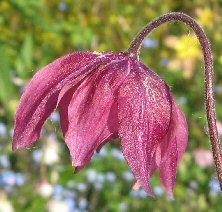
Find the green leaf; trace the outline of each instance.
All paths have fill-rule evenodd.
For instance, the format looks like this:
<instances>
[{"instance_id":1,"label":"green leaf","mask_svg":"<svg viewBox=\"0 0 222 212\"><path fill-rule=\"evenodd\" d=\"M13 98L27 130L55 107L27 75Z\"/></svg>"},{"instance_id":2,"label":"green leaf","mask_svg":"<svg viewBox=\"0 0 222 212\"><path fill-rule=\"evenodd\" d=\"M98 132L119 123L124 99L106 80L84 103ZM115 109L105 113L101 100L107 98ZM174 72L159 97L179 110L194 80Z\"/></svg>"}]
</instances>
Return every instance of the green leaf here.
<instances>
[{"instance_id":1,"label":"green leaf","mask_svg":"<svg viewBox=\"0 0 222 212\"><path fill-rule=\"evenodd\" d=\"M6 49L1 47L0 50L0 101L5 105L7 105L9 101L13 99L16 93L15 90L15 88L11 80L10 73L9 59L6 53Z\"/></svg>"},{"instance_id":2,"label":"green leaf","mask_svg":"<svg viewBox=\"0 0 222 212\"><path fill-rule=\"evenodd\" d=\"M31 35L29 34L27 34L22 45L19 57L17 57L16 61L15 61L18 73L20 77L24 78L29 77L31 72L33 61L33 48L34 50L33 44L33 40Z\"/></svg>"},{"instance_id":3,"label":"green leaf","mask_svg":"<svg viewBox=\"0 0 222 212\"><path fill-rule=\"evenodd\" d=\"M32 38L30 34L27 34L23 44L21 52L21 56L25 65L27 68L31 68L33 59L33 42Z\"/></svg>"}]
</instances>

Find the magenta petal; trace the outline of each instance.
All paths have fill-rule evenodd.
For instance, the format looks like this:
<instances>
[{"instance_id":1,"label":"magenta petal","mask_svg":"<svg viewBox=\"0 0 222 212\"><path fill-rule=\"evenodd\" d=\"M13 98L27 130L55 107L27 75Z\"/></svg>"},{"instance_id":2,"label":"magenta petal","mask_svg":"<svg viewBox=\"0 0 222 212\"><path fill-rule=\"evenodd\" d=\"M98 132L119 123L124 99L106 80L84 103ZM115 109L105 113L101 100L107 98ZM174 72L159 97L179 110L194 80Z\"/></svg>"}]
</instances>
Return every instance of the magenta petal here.
<instances>
[{"instance_id":1,"label":"magenta petal","mask_svg":"<svg viewBox=\"0 0 222 212\"><path fill-rule=\"evenodd\" d=\"M170 126L167 134L163 140L162 144L161 145L161 152L160 173L160 178L164 187L171 197L173 198L173 192L174 184L176 177L176 168L184 153L187 145L188 139L188 129L186 119L182 111L178 105L175 101L173 97L172 98L172 112Z\"/></svg>"},{"instance_id":2,"label":"magenta petal","mask_svg":"<svg viewBox=\"0 0 222 212\"><path fill-rule=\"evenodd\" d=\"M44 123L51 113L55 110L58 98L60 91L67 83L71 83L75 84L82 80L88 73L100 65L104 63L107 59L98 57L99 55L89 52L77 52L65 56L60 58L38 71L32 79L28 85L22 97L15 116L15 121L13 149L15 150L17 149L26 147L32 144L39 138L42 127Z\"/></svg>"},{"instance_id":3,"label":"magenta petal","mask_svg":"<svg viewBox=\"0 0 222 212\"><path fill-rule=\"evenodd\" d=\"M164 151L166 151L165 156L161 161L160 166L160 178L163 185L167 192L173 200L173 191L174 185L176 178L176 172L178 156L177 147L177 143L176 138L170 140L170 144L168 146Z\"/></svg>"},{"instance_id":4,"label":"magenta petal","mask_svg":"<svg viewBox=\"0 0 222 212\"><path fill-rule=\"evenodd\" d=\"M155 162L156 160L156 155L155 155L157 147L167 132L169 126L171 110L170 99L168 90L169 90L164 81L160 79L157 75L138 62L138 63L131 65L131 72L126 81L124 82L119 91L118 103L119 107L118 114L120 124L119 131L123 154L134 174L136 179L146 192L153 195L152 191L149 185L151 176L156 168Z\"/></svg>"},{"instance_id":5,"label":"magenta petal","mask_svg":"<svg viewBox=\"0 0 222 212\"><path fill-rule=\"evenodd\" d=\"M73 88L70 89L61 100L59 105L61 116L62 128L68 148L72 157L73 165L77 167L77 171L84 167L90 160L95 150L108 140L107 139L118 133L117 105L115 99L115 94L123 80L124 80L129 71L128 68L128 64L126 60L113 60L109 64L96 70L85 79L77 89Z\"/></svg>"}]
</instances>

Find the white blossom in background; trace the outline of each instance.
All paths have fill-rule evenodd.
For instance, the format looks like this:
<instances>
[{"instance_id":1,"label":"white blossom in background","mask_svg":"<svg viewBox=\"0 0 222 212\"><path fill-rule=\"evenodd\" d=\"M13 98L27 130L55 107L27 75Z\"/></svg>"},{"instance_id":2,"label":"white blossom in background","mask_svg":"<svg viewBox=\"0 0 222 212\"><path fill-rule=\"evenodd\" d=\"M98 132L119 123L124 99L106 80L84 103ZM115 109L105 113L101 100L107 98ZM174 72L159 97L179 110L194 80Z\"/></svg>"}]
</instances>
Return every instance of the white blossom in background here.
<instances>
[{"instance_id":1,"label":"white blossom in background","mask_svg":"<svg viewBox=\"0 0 222 212\"><path fill-rule=\"evenodd\" d=\"M46 180L41 181L39 184L38 184L36 188L37 188L37 191L41 196L46 198L52 195L54 187L53 189L53 186Z\"/></svg>"},{"instance_id":2,"label":"white blossom in background","mask_svg":"<svg viewBox=\"0 0 222 212\"><path fill-rule=\"evenodd\" d=\"M79 183L79 185L78 183L76 187L79 191L84 192L87 190L87 185L83 183Z\"/></svg>"},{"instance_id":3,"label":"white blossom in background","mask_svg":"<svg viewBox=\"0 0 222 212\"><path fill-rule=\"evenodd\" d=\"M80 209L86 209L88 205L88 201L84 198L80 198L78 204Z\"/></svg>"},{"instance_id":4,"label":"white blossom in background","mask_svg":"<svg viewBox=\"0 0 222 212\"><path fill-rule=\"evenodd\" d=\"M36 149L38 150L34 150L32 153L32 157L33 159L36 163L40 163L42 159L43 153L41 149Z\"/></svg>"},{"instance_id":5,"label":"white blossom in background","mask_svg":"<svg viewBox=\"0 0 222 212\"><path fill-rule=\"evenodd\" d=\"M116 181L116 177L115 173L111 172L108 172L106 175L106 180L110 182L115 182Z\"/></svg>"},{"instance_id":6,"label":"white blossom in background","mask_svg":"<svg viewBox=\"0 0 222 212\"><path fill-rule=\"evenodd\" d=\"M70 212L69 207L69 206L65 201L61 200L50 200L47 205L47 212Z\"/></svg>"},{"instance_id":7,"label":"white blossom in background","mask_svg":"<svg viewBox=\"0 0 222 212\"><path fill-rule=\"evenodd\" d=\"M14 209L12 205L4 192L0 192L0 212L14 212Z\"/></svg>"},{"instance_id":8,"label":"white blossom in background","mask_svg":"<svg viewBox=\"0 0 222 212\"><path fill-rule=\"evenodd\" d=\"M92 183L96 181L97 175L97 174L96 170L92 169L88 169L90 170L87 170L87 178L88 182Z\"/></svg>"},{"instance_id":9,"label":"white blossom in background","mask_svg":"<svg viewBox=\"0 0 222 212\"><path fill-rule=\"evenodd\" d=\"M43 148L43 163L47 165L52 165L58 162L59 160L59 145L58 141L56 137L56 135L52 134L50 135L49 135L47 139Z\"/></svg>"}]
</instances>

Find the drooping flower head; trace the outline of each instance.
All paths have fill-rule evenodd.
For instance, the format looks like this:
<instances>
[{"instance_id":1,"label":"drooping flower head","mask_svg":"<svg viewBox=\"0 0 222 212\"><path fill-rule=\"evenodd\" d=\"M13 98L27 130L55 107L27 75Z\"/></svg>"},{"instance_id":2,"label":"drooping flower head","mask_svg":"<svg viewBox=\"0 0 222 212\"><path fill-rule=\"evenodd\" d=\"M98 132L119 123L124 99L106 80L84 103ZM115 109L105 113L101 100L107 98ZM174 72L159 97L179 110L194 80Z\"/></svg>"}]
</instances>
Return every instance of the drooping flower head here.
<instances>
[{"instance_id":1,"label":"drooping flower head","mask_svg":"<svg viewBox=\"0 0 222 212\"><path fill-rule=\"evenodd\" d=\"M151 177L158 167L160 168L160 177L164 186L169 193L172 193L176 174L176 167L181 158L187 144L187 126L185 118L181 110L174 99L168 85L157 75L136 59L131 57L126 53L118 53L106 52L102 53L92 52L76 52L60 58L40 70L33 78L27 87L22 97L16 113L13 149L18 149L26 147L36 142L40 136L41 129L44 123L51 113L58 107L61 115L61 125L64 136L72 158L72 162L78 171L87 165L95 151L111 138L119 137L121 141L122 151L139 184L150 194L152 194L149 183Z\"/></svg>"},{"instance_id":2,"label":"drooping flower head","mask_svg":"<svg viewBox=\"0 0 222 212\"><path fill-rule=\"evenodd\" d=\"M168 85L155 73L141 63L137 57L137 51L133 48L135 43L138 51L141 44L141 39L139 34L140 45L136 39L128 52L122 53L105 52L101 53L93 52L75 52L60 58L43 68L35 74L23 94L15 116L15 123L13 149L15 150L27 147L33 144L39 139L42 126L53 111L58 108L60 112L61 127L72 158L72 163L77 173L88 164L95 151L100 149L104 144L112 138L120 138L123 154L138 183L148 194L153 195L150 183L151 177L159 167L161 181L166 191L172 196L176 174L176 169L187 145L188 137L187 123L183 113L173 96Z\"/></svg>"}]
</instances>

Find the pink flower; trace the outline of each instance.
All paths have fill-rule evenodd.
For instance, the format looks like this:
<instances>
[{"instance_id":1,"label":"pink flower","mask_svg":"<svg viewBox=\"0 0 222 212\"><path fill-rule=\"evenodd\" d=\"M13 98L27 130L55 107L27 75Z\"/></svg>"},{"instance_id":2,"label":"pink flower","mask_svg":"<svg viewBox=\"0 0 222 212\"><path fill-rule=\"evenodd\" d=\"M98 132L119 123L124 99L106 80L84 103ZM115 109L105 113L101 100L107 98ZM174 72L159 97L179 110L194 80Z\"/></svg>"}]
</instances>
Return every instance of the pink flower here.
<instances>
[{"instance_id":1,"label":"pink flower","mask_svg":"<svg viewBox=\"0 0 222 212\"><path fill-rule=\"evenodd\" d=\"M15 122L13 150L24 148L33 144L39 139L42 127L46 120L55 109L59 108L61 119L61 125L64 136L72 158L72 164L76 167L76 171L80 170L88 164L95 150L99 150L103 144L107 142L110 138L120 137L123 154L133 173L138 183L148 194L153 195L150 185L150 179L158 167L160 170L160 178L165 189L172 197L176 173L176 168L186 148L188 139L188 133L186 120L183 113L174 99L169 87L160 77L150 70L137 60L131 57L126 53L117 53L107 52L103 53L91 52L76 52L60 58L43 68L37 72L27 87L22 97L15 116Z\"/></svg>"}]
</instances>

